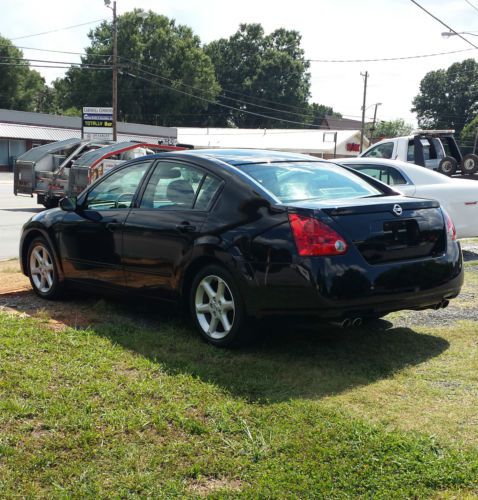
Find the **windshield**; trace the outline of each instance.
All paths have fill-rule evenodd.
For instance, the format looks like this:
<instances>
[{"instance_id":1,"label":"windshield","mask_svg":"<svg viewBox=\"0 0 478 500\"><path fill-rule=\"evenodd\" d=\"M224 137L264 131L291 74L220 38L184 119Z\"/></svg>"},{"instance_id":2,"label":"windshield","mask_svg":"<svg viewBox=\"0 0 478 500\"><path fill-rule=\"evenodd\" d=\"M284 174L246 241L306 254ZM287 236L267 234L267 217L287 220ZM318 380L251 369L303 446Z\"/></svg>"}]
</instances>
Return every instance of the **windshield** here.
<instances>
[{"instance_id":1,"label":"windshield","mask_svg":"<svg viewBox=\"0 0 478 500\"><path fill-rule=\"evenodd\" d=\"M358 176L342 167L332 164L307 162L293 163L280 163L254 164L242 165L238 167L258 182L267 190L284 203L308 200L332 200L346 198L356 198L379 195L383 193Z\"/></svg>"}]
</instances>

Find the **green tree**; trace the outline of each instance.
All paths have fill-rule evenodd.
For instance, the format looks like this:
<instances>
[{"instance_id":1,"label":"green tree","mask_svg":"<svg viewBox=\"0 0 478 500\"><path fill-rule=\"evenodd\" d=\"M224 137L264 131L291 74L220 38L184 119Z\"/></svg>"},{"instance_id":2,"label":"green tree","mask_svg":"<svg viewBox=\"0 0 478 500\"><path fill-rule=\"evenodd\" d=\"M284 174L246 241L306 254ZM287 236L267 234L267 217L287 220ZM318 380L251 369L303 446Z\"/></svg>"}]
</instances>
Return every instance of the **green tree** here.
<instances>
[{"instance_id":1,"label":"green tree","mask_svg":"<svg viewBox=\"0 0 478 500\"><path fill-rule=\"evenodd\" d=\"M38 102L45 87L45 81L38 72L30 68L28 62L24 60L22 51L17 48L7 39L0 36L0 59L5 64L1 67L0 74L0 108L30 111L36 111L38 107Z\"/></svg>"},{"instance_id":2,"label":"green tree","mask_svg":"<svg viewBox=\"0 0 478 500\"><path fill-rule=\"evenodd\" d=\"M412 125L407 123L402 119L397 119L395 120L385 121L381 121L376 124L374 130L372 130L371 126L367 135L372 136L375 138L383 137L390 138L409 135L413 129Z\"/></svg>"},{"instance_id":3,"label":"green tree","mask_svg":"<svg viewBox=\"0 0 478 500\"><path fill-rule=\"evenodd\" d=\"M297 124L288 123L246 113L244 111L291 121L313 123L315 109L311 109L308 103L310 92L309 62L304 58L304 50L300 47L301 37L298 32L286 30L281 28L266 36L261 24L241 24L239 30L227 39L221 39L211 42L205 48L215 67L218 80L223 90L221 102L239 110L227 109L217 106L210 106L209 123L219 126L254 127L297 127Z\"/></svg>"},{"instance_id":4,"label":"green tree","mask_svg":"<svg viewBox=\"0 0 478 500\"><path fill-rule=\"evenodd\" d=\"M118 17L117 31L118 35L119 72L118 85L118 119L161 125L202 125L204 118L204 112L208 106L208 100L214 100L220 89L216 79L213 65L201 46L200 40L188 26L176 25L175 21L149 11L146 15L140 8ZM54 82L57 104L60 109L79 108L86 106L111 106L111 76L112 24L105 22L89 33L91 44L87 49L80 68L70 68L64 79Z\"/></svg>"},{"instance_id":5,"label":"green tree","mask_svg":"<svg viewBox=\"0 0 478 500\"><path fill-rule=\"evenodd\" d=\"M478 132L478 115L468 122L461 132L460 138L461 140L460 145L461 149L464 154L473 152L478 153L474 149L475 142Z\"/></svg>"},{"instance_id":6,"label":"green tree","mask_svg":"<svg viewBox=\"0 0 478 500\"><path fill-rule=\"evenodd\" d=\"M337 118L342 118L342 114L334 111L332 107L319 104L315 103L309 105L309 111L311 115L310 124L313 125L321 125L322 122L327 116L331 116Z\"/></svg>"},{"instance_id":7,"label":"green tree","mask_svg":"<svg viewBox=\"0 0 478 500\"><path fill-rule=\"evenodd\" d=\"M478 112L478 62L473 59L468 59L458 63L454 63L447 69L442 69L427 73L420 83L420 93L414 98L412 111L417 113L419 126L423 128L454 129L459 133L463 128Z\"/></svg>"}]
</instances>

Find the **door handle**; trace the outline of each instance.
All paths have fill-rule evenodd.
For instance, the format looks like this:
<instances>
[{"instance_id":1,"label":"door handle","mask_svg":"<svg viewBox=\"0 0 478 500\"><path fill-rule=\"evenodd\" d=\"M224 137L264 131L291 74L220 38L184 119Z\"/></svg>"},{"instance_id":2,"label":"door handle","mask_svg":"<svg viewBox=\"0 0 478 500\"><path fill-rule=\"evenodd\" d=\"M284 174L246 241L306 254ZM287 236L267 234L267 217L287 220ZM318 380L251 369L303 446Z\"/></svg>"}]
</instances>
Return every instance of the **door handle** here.
<instances>
[{"instance_id":1,"label":"door handle","mask_svg":"<svg viewBox=\"0 0 478 500\"><path fill-rule=\"evenodd\" d=\"M187 232L192 232L196 231L196 226L192 225L188 222L183 222L175 226L178 231L186 233Z\"/></svg>"}]
</instances>

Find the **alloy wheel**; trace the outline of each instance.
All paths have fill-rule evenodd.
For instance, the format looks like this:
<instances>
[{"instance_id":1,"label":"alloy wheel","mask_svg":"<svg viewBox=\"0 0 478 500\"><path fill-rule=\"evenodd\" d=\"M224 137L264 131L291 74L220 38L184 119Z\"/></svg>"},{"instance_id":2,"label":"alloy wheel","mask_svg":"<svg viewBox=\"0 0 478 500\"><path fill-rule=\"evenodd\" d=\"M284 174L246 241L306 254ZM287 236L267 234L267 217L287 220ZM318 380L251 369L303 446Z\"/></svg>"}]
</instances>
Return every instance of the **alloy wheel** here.
<instances>
[{"instance_id":1,"label":"alloy wheel","mask_svg":"<svg viewBox=\"0 0 478 500\"><path fill-rule=\"evenodd\" d=\"M214 275L207 275L199 283L196 290L195 299L195 313L199 324L205 334L213 339L218 340L225 338L233 328L235 316L235 303L231 290L226 282L221 277Z\"/></svg>"},{"instance_id":2,"label":"alloy wheel","mask_svg":"<svg viewBox=\"0 0 478 500\"><path fill-rule=\"evenodd\" d=\"M50 292L54 284L54 267L51 255L45 246L38 244L32 250L30 254L30 273L33 284L39 292L46 294Z\"/></svg>"}]
</instances>

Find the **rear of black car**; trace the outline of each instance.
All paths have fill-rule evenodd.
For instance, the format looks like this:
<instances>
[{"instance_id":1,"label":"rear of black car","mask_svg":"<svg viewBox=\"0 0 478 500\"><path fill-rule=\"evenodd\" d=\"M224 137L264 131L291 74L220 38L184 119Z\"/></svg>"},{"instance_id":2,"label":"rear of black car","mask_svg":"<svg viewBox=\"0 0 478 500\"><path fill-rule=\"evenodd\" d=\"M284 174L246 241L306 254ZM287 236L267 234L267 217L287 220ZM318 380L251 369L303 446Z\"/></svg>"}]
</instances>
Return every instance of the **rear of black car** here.
<instances>
[{"instance_id":1,"label":"rear of black car","mask_svg":"<svg viewBox=\"0 0 478 500\"><path fill-rule=\"evenodd\" d=\"M314 209L297 206L289 208L289 218L297 214L319 220L338 234L346 245L345 251L316 256L297 254L294 260L297 266L304 266L310 273L310 284L315 292L309 294L309 305L318 309L323 317L357 317L378 316L395 310L437 308L446 304L448 300L457 296L463 283L463 275L461 251L449 219L435 201L389 197L376 200L375 204L353 205L345 203L333 208Z\"/></svg>"},{"instance_id":2,"label":"rear of black car","mask_svg":"<svg viewBox=\"0 0 478 500\"><path fill-rule=\"evenodd\" d=\"M313 177L308 178L301 192L309 195L307 199L295 200L282 200L287 220L257 237L255 241L257 248L269 247L268 263L259 258L253 266L261 290L254 305L259 313L294 312L317 314L324 318L335 319L377 317L396 310L436 308L444 306L459 293L463 282L462 256L452 222L436 201L404 197L375 189L368 193L358 192L356 197L351 196L350 186L344 182L336 191L331 186L324 196L310 196L324 191L323 187L314 191L310 186L313 182ZM321 174L321 186L331 180ZM277 184L268 183L280 194ZM270 170L262 179L272 175ZM286 174L279 173L278 180ZM256 179L261 180L256 171Z\"/></svg>"}]
</instances>

